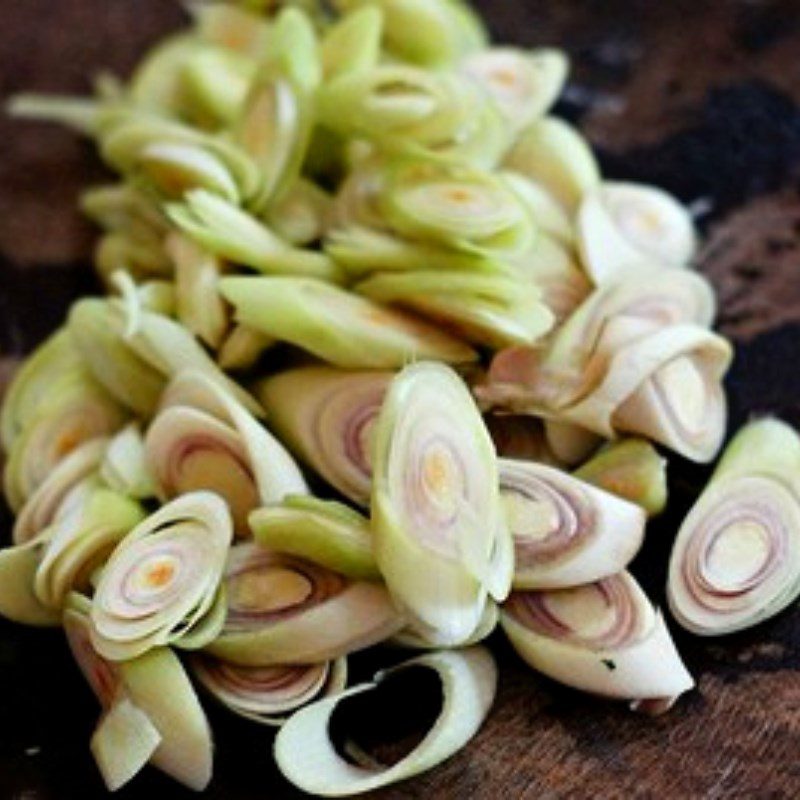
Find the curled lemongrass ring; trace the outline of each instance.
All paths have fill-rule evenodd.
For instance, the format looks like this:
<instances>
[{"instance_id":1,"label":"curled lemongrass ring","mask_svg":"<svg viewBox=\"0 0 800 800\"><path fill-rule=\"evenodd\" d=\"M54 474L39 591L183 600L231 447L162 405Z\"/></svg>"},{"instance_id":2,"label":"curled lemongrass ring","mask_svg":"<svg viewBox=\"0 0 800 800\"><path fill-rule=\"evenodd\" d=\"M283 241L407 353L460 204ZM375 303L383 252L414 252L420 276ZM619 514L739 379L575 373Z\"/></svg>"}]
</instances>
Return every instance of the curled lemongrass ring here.
<instances>
[{"instance_id":1,"label":"curled lemongrass ring","mask_svg":"<svg viewBox=\"0 0 800 800\"><path fill-rule=\"evenodd\" d=\"M800 596L800 471L800 439L793 429L778 420L765 419L749 424L738 433L726 450L709 484L683 523L676 539L670 563L668 595L671 610L682 626L700 635L718 635L747 628L780 612Z\"/></svg>"},{"instance_id":2,"label":"curled lemongrass ring","mask_svg":"<svg viewBox=\"0 0 800 800\"><path fill-rule=\"evenodd\" d=\"M515 547L514 589L550 589L581 585L613 575L626 567L643 542L645 515L641 508L582 482L556 469L535 463L500 459L500 488Z\"/></svg>"},{"instance_id":3,"label":"curled lemongrass ring","mask_svg":"<svg viewBox=\"0 0 800 800\"><path fill-rule=\"evenodd\" d=\"M501 624L519 655L533 668L566 685L603 696L638 701L663 700L661 710L666 710L677 697L695 685L682 662L660 613L656 611L635 580L626 571L598 582L574 588L549 591L514 592L503 606Z\"/></svg>"},{"instance_id":4,"label":"curled lemongrass ring","mask_svg":"<svg viewBox=\"0 0 800 800\"><path fill-rule=\"evenodd\" d=\"M227 615L221 634L205 648L220 659L244 666L265 666L277 664L314 664L327 661L382 641L397 632L404 624L384 588L378 584L348 580L341 575L305 560L271 551L249 542L232 547L226 572Z\"/></svg>"},{"instance_id":5,"label":"curled lemongrass ring","mask_svg":"<svg viewBox=\"0 0 800 800\"><path fill-rule=\"evenodd\" d=\"M347 679L347 663L345 658L314 665L284 665L260 667L245 667L227 663L207 656L194 656L191 661L191 668L194 675L210 694L235 714L263 725L281 726L292 712L316 699L341 692L345 687Z\"/></svg>"},{"instance_id":6,"label":"curled lemongrass ring","mask_svg":"<svg viewBox=\"0 0 800 800\"><path fill-rule=\"evenodd\" d=\"M126 660L140 655L157 646L170 644L199 646L214 638L222 622L218 613L220 585L227 551L232 535L231 519L224 501L210 492L194 492L169 503L137 526L118 546L101 573L92 605L92 640L96 650L107 659Z\"/></svg>"}]
</instances>

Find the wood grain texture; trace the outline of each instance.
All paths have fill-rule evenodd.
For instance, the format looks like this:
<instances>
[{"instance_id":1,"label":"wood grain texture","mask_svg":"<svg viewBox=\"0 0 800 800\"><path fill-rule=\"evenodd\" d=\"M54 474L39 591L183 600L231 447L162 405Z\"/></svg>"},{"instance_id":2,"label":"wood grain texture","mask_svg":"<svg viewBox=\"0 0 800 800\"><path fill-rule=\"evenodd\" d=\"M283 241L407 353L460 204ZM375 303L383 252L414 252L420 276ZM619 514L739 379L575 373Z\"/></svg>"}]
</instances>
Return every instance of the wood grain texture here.
<instances>
[{"instance_id":1,"label":"wood grain texture","mask_svg":"<svg viewBox=\"0 0 800 800\"><path fill-rule=\"evenodd\" d=\"M671 170L702 171L705 155L696 156L697 138L682 136L691 126L705 125L731 153L711 153L712 163L737 164L709 181L692 174L684 199L707 201L702 267L721 292L723 330L741 343L729 382L734 425L755 413L774 412L800 424L800 291L798 245L800 202L797 195L792 102L800 98L800 3L700 0L653 3L646 0L533 0L503 3L479 2L500 39L526 44L559 44L570 50L576 71L561 109L586 129L615 177L664 175L652 153L669 154ZM700 686L665 717L653 720L632 715L625 708L564 689L528 671L498 636L491 640L502 670L499 696L488 722L470 746L446 764L415 780L370 796L377 798L727 798L796 798L800 794L800 614L796 608L754 630L720 640L700 640L678 633L678 643ZM0 388L14 361L60 321L70 299L92 285L87 266L93 234L73 209L78 189L103 174L90 150L63 132L45 126L0 120ZM83 799L105 796L86 747L98 711L56 632L28 631L0 622L0 797ZM93 72L105 66L124 74L148 42L179 23L177 4L166 0L27 0L8 6L0 49L0 91L84 91ZM217 741L217 768L209 798L300 798L275 772L269 754L271 734L210 708ZM654 523L634 570L657 601L661 599L667 555L677 525L709 471L675 461L670 469L673 503L669 516ZM739 86L757 76L767 83L739 95L769 123L740 135L737 101L726 119L708 122L708 91L714 87ZM117 796L122 798L193 797L150 770ZM382 654L354 660L355 676L366 676ZM769 118L776 101L773 91L786 94L786 114ZM769 136L767 152L752 147ZM725 138L726 121L736 135Z\"/></svg>"}]
</instances>

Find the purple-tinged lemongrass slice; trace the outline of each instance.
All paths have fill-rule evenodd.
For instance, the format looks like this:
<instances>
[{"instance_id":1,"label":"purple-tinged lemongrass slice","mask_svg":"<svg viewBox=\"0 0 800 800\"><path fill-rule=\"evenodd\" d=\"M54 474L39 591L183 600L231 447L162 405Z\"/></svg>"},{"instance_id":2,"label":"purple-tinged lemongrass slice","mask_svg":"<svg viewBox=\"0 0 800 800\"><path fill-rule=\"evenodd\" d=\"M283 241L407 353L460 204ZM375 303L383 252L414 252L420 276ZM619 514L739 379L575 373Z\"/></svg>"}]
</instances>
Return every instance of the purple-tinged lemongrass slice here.
<instances>
[{"instance_id":1,"label":"purple-tinged lemongrass slice","mask_svg":"<svg viewBox=\"0 0 800 800\"><path fill-rule=\"evenodd\" d=\"M155 482L146 461L144 441L139 426L135 423L131 423L109 440L102 462L99 467L102 479L110 488L126 496L138 499L152 498L156 495Z\"/></svg>"},{"instance_id":2,"label":"purple-tinged lemongrass slice","mask_svg":"<svg viewBox=\"0 0 800 800\"><path fill-rule=\"evenodd\" d=\"M312 468L328 483L352 501L362 506L369 505L372 471L371 440L374 423L393 374L386 371L346 371L323 366L309 366L286 371L264 380L256 388L256 394L266 409L270 426L295 455Z\"/></svg>"},{"instance_id":3,"label":"purple-tinged lemongrass slice","mask_svg":"<svg viewBox=\"0 0 800 800\"><path fill-rule=\"evenodd\" d=\"M455 645L469 638L479 624L489 595L501 601L508 593L514 566L511 539L501 509L495 449L482 419L465 385L456 373L442 364L423 362L406 368L392 381L375 425L373 447L372 517L376 560L394 598L410 614L412 626L424 637Z\"/></svg>"},{"instance_id":4,"label":"purple-tinged lemongrass slice","mask_svg":"<svg viewBox=\"0 0 800 800\"><path fill-rule=\"evenodd\" d=\"M487 715L494 699L497 681L497 670L491 655L483 647L471 647L463 650L431 653L413 659L376 675L374 682L355 686L341 694L315 702L294 714L278 733L274 748L276 761L283 776L302 790L318 796L339 797L363 793L412 777L441 763L465 746L479 729ZM363 710L369 693L380 686L387 692L394 676L399 677L405 669L433 669L441 683L442 705L441 711L421 742L407 755L392 765L384 765L363 757L354 763L343 758L337 751L331 739L331 724L338 706L359 700ZM379 719L382 711L379 704L374 712Z\"/></svg>"},{"instance_id":5,"label":"purple-tinged lemongrass slice","mask_svg":"<svg viewBox=\"0 0 800 800\"><path fill-rule=\"evenodd\" d=\"M207 617L218 617L220 586L232 533L231 518L224 500L209 492L193 492L172 501L137 525L115 549L99 577L91 612L92 640L96 650L107 659L119 661L135 658L158 646L168 645L200 647L215 637L221 624L207 625ZM203 636L193 636L197 629L203 630Z\"/></svg>"},{"instance_id":6,"label":"purple-tinged lemongrass slice","mask_svg":"<svg viewBox=\"0 0 800 800\"><path fill-rule=\"evenodd\" d=\"M561 462L552 450L547 440L541 420L533 416L488 414L484 418L499 457L534 461L552 466L561 466Z\"/></svg>"},{"instance_id":7,"label":"purple-tinged lemongrass slice","mask_svg":"<svg viewBox=\"0 0 800 800\"><path fill-rule=\"evenodd\" d=\"M205 648L220 659L244 666L268 666L278 664L314 664L331 660L387 639L403 627L405 621L395 608L385 588L377 583L349 580L342 575L306 560L266 549L254 543L242 543L231 548L226 574L227 617L220 635Z\"/></svg>"},{"instance_id":8,"label":"purple-tinged lemongrass slice","mask_svg":"<svg viewBox=\"0 0 800 800\"><path fill-rule=\"evenodd\" d=\"M677 621L685 628L699 635L714 636L748 628L775 615L795 601L800 593L800 439L794 429L777 419L766 418L748 424L738 432L726 449L709 483L681 526L672 551L667 589L670 608Z\"/></svg>"},{"instance_id":9,"label":"purple-tinged lemongrass slice","mask_svg":"<svg viewBox=\"0 0 800 800\"><path fill-rule=\"evenodd\" d=\"M640 507L581 481L559 470L538 463L499 459L500 490L515 548L514 589L553 589L581 585L614 575L628 565L642 545L646 516Z\"/></svg>"},{"instance_id":10,"label":"purple-tinged lemongrass slice","mask_svg":"<svg viewBox=\"0 0 800 800\"><path fill-rule=\"evenodd\" d=\"M694 687L694 681L681 660L662 617L630 574L624 571L615 576L587 585L559 590L513 592L501 610L501 624L517 652L531 667L566 685L602 696L638 702L663 699L662 710L666 710L681 694Z\"/></svg>"},{"instance_id":11,"label":"purple-tinged lemongrass slice","mask_svg":"<svg viewBox=\"0 0 800 800\"><path fill-rule=\"evenodd\" d=\"M280 727L294 711L315 700L339 693L345 689L347 678L347 662L344 656L333 661L309 665L281 665L258 667L237 666L205 655L196 655L191 658L190 664L193 675L213 697L235 714L262 725Z\"/></svg>"}]
</instances>

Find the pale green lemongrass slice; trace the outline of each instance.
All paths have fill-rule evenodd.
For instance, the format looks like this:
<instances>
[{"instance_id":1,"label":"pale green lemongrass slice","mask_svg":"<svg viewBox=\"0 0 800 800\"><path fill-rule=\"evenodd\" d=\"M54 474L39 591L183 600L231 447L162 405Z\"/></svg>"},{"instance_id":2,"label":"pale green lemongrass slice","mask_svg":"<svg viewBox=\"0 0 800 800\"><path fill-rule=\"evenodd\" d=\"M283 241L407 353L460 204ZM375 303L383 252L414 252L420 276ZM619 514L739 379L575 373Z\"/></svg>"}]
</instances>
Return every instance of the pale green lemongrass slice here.
<instances>
[{"instance_id":1,"label":"pale green lemongrass slice","mask_svg":"<svg viewBox=\"0 0 800 800\"><path fill-rule=\"evenodd\" d=\"M286 371L261 381L254 390L267 411L270 426L298 458L313 469L329 484L358 505L368 506L371 487L371 446L374 423L393 374L389 371L345 371L323 366L310 366Z\"/></svg>"},{"instance_id":2,"label":"pale green lemongrass slice","mask_svg":"<svg viewBox=\"0 0 800 800\"><path fill-rule=\"evenodd\" d=\"M217 355L217 362L221 369L226 371L247 370L254 366L265 351L272 347L275 343L274 339L243 325L234 325L220 346Z\"/></svg>"},{"instance_id":3,"label":"pale green lemongrass slice","mask_svg":"<svg viewBox=\"0 0 800 800\"><path fill-rule=\"evenodd\" d=\"M57 627L60 620L60 612L41 603L34 592L34 581L48 533L47 530L37 538L15 546L0 549L0 616L25 625L41 627Z\"/></svg>"},{"instance_id":4,"label":"pale green lemongrass slice","mask_svg":"<svg viewBox=\"0 0 800 800\"><path fill-rule=\"evenodd\" d=\"M574 240L573 225L566 211L558 201L543 185L528 177L512 170L505 170L500 173L500 178L517 196L526 207L539 230L551 237L566 248L570 248ZM537 247L538 239L532 247Z\"/></svg>"},{"instance_id":5,"label":"pale green lemongrass slice","mask_svg":"<svg viewBox=\"0 0 800 800\"><path fill-rule=\"evenodd\" d=\"M331 214L332 198L326 191L308 179L300 178L285 192L281 199L274 203L267 214L268 224L285 240L295 246L308 246L321 241L328 229Z\"/></svg>"},{"instance_id":6,"label":"pale green lemongrass slice","mask_svg":"<svg viewBox=\"0 0 800 800\"><path fill-rule=\"evenodd\" d=\"M405 625L405 619L395 608L385 588L379 584L362 581L349 581L344 576L313 563L293 556L276 553L253 543L236 544L231 550L226 575L228 613L221 634L206 646L208 652L226 661L245 666L265 666L277 664L312 664L330 660L388 639Z\"/></svg>"},{"instance_id":7,"label":"pale green lemongrass slice","mask_svg":"<svg viewBox=\"0 0 800 800\"><path fill-rule=\"evenodd\" d=\"M640 507L594 487L557 469L533 462L499 459L500 491L515 546L514 589L554 589L586 584L615 574L627 566L640 548L644 538L645 514Z\"/></svg>"},{"instance_id":8,"label":"pale green lemongrass slice","mask_svg":"<svg viewBox=\"0 0 800 800\"><path fill-rule=\"evenodd\" d=\"M597 162L588 143L577 130L566 122L556 117L545 117L525 129L503 162L505 168L516 171L542 184L565 208L570 215L576 212L585 194L599 185L601 178Z\"/></svg>"},{"instance_id":9,"label":"pale green lemongrass slice","mask_svg":"<svg viewBox=\"0 0 800 800\"><path fill-rule=\"evenodd\" d=\"M194 19L196 29L201 39L208 43L254 59L262 57L270 44L270 26L266 19L261 15L225 2L212 2L192 5L190 10Z\"/></svg>"},{"instance_id":10,"label":"pale green lemongrass slice","mask_svg":"<svg viewBox=\"0 0 800 800\"><path fill-rule=\"evenodd\" d=\"M584 196L576 220L577 241L583 265L594 283L598 285L612 281L628 273L641 274L654 269L686 267L697 250L697 236L689 211L670 195L655 187L637 184L604 182Z\"/></svg>"},{"instance_id":11,"label":"pale green lemongrass slice","mask_svg":"<svg viewBox=\"0 0 800 800\"><path fill-rule=\"evenodd\" d=\"M602 436L581 426L555 418L544 419L544 429L545 437L550 448L559 460L565 465L574 466L584 461L599 448L603 440Z\"/></svg>"},{"instance_id":12,"label":"pale green lemongrass slice","mask_svg":"<svg viewBox=\"0 0 800 800\"><path fill-rule=\"evenodd\" d=\"M182 78L189 103L198 116L211 118L217 124L230 125L239 115L256 69L256 60L219 46L208 45L191 54L183 65Z\"/></svg>"},{"instance_id":13,"label":"pale green lemongrass slice","mask_svg":"<svg viewBox=\"0 0 800 800\"><path fill-rule=\"evenodd\" d=\"M501 610L501 624L517 652L531 667L566 685L599 695L636 702L662 700L661 710L666 710L682 694L694 687L694 681L682 662L660 613L653 606L630 574L624 573L589 585L562 590L514 592Z\"/></svg>"},{"instance_id":14,"label":"pale green lemongrass slice","mask_svg":"<svg viewBox=\"0 0 800 800\"><path fill-rule=\"evenodd\" d=\"M193 675L213 697L232 712L253 722L272 727L279 727L299 708L317 699L338 694L345 689L347 678L347 661L344 657L314 665L280 665L261 667L246 667L234 665L206 656L193 656L190 662Z\"/></svg>"},{"instance_id":15,"label":"pale green lemongrass slice","mask_svg":"<svg viewBox=\"0 0 800 800\"><path fill-rule=\"evenodd\" d=\"M376 675L375 682L356 686L339 695L318 701L294 714L276 736L274 751L278 767L286 778L303 790L319 796L348 796L373 790L416 775L441 763L466 745L479 729L489 711L496 691L497 669L489 652L482 647L472 647L464 650L426 654ZM441 681L442 695L442 710L422 741L406 756L389 767L374 763L361 766L346 760L339 754L330 739L330 723L337 706L349 698L370 691L399 671L421 667L434 670Z\"/></svg>"},{"instance_id":16,"label":"pale green lemongrass slice","mask_svg":"<svg viewBox=\"0 0 800 800\"><path fill-rule=\"evenodd\" d=\"M176 294L174 284L166 280L153 279L143 281L136 286L136 292L142 308L167 317L174 317L176 313Z\"/></svg>"},{"instance_id":17,"label":"pale green lemongrass slice","mask_svg":"<svg viewBox=\"0 0 800 800\"><path fill-rule=\"evenodd\" d=\"M146 463L144 442L141 431L137 423L131 423L110 439L99 467L102 479L113 490L131 498L142 499L154 497L156 493L154 480Z\"/></svg>"},{"instance_id":18,"label":"pale green lemongrass slice","mask_svg":"<svg viewBox=\"0 0 800 800\"><path fill-rule=\"evenodd\" d=\"M378 65L381 54L381 42L384 29L384 14L379 7L368 5L343 16L326 31L320 46L320 55L324 79L328 81L353 73L369 71Z\"/></svg>"},{"instance_id":19,"label":"pale green lemongrass slice","mask_svg":"<svg viewBox=\"0 0 800 800\"><path fill-rule=\"evenodd\" d=\"M338 185L331 211L331 226L334 231L350 228L362 228L378 232L388 232L388 225L380 206L380 198L385 189L387 181L386 169L382 159L375 157L368 157L351 166L349 171Z\"/></svg>"},{"instance_id":20,"label":"pale green lemongrass slice","mask_svg":"<svg viewBox=\"0 0 800 800\"><path fill-rule=\"evenodd\" d=\"M221 294L235 306L237 321L274 338L296 345L333 365L348 368L396 368L415 359L434 358L451 363L472 362L477 356L469 346L423 321L319 281L308 279L281 277L228 277L220 281Z\"/></svg>"},{"instance_id":21,"label":"pale green lemongrass slice","mask_svg":"<svg viewBox=\"0 0 800 800\"><path fill-rule=\"evenodd\" d=\"M171 644L181 647L181 639L199 625L214 606L225 566L225 559L232 535L232 522L225 502L211 492L194 492L168 503L133 529L117 547L100 575L91 611L93 646L102 656L111 660L124 661L141 655L155 647ZM217 632L209 629L207 639L212 639Z\"/></svg>"},{"instance_id":22,"label":"pale green lemongrass slice","mask_svg":"<svg viewBox=\"0 0 800 800\"><path fill-rule=\"evenodd\" d=\"M642 507L650 517L662 512L666 506L668 497L667 478L667 462L648 441L637 438L623 438L605 445L587 461L574 471L574 476Z\"/></svg>"},{"instance_id":23,"label":"pale green lemongrass slice","mask_svg":"<svg viewBox=\"0 0 800 800\"><path fill-rule=\"evenodd\" d=\"M541 420L532 416L500 414L487 414L484 419L499 457L532 461L560 468L563 464L550 447Z\"/></svg>"},{"instance_id":24,"label":"pale green lemongrass slice","mask_svg":"<svg viewBox=\"0 0 800 800\"><path fill-rule=\"evenodd\" d=\"M417 630L413 628L406 628L401 631L390 640L390 644L400 647L418 650L438 650L450 646L447 640L438 636L436 631L428 628ZM478 644L488 637L495 629L499 620L499 609L496 603L490 600L486 604L481 620L471 635L458 646L467 647Z\"/></svg>"},{"instance_id":25,"label":"pale green lemongrass slice","mask_svg":"<svg viewBox=\"0 0 800 800\"><path fill-rule=\"evenodd\" d=\"M123 270L136 277L145 278L157 277L161 278L170 277L172 273L172 265L164 248L161 236L137 231L112 231L99 238L94 249L94 265L100 279L109 287L113 273Z\"/></svg>"},{"instance_id":26,"label":"pale green lemongrass slice","mask_svg":"<svg viewBox=\"0 0 800 800\"><path fill-rule=\"evenodd\" d=\"M85 136L91 137L95 135L98 129L99 103L95 100L79 97L73 97L56 95L19 93L14 95L6 102L5 109L14 118L57 123L65 126Z\"/></svg>"},{"instance_id":27,"label":"pale green lemongrass slice","mask_svg":"<svg viewBox=\"0 0 800 800\"><path fill-rule=\"evenodd\" d=\"M732 439L709 483L681 526L672 551L667 589L670 609L680 625L698 635L716 636L748 628L779 613L794 602L800 593L800 439L792 427L774 418L766 418L746 424Z\"/></svg>"},{"instance_id":28,"label":"pale green lemongrass slice","mask_svg":"<svg viewBox=\"0 0 800 800\"><path fill-rule=\"evenodd\" d=\"M255 540L265 548L303 558L337 572L349 578L363 580L380 580L381 576L375 561L369 520L342 503L305 496L289 496L282 503L260 508L250 514L249 523Z\"/></svg>"},{"instance_id":29,"label":"pale green lemongrass slice","mask_svg":"<svg viewBox=\"0 0 800 800\"><path fill-rule=\"evenodd\" d=\"M394 598L411 615L413 627L426 628L453 646L467 639L478 626L489 594L499 600L508 592L513 564L500 555L510 540L500 502L494 446L472 398L459 377L445 365L424 362L406 368L392 381L375 425L373 447L372 518L376 560Z\"/></svg>"},{"instance_id":30,"label":"pale green lemongrass slice","mask_svg":"<svg viewBox=\"0 0 800 800\"><path fill-rule=\"evenodd\" d=\"M82 192L79 200L81 211L96 224L106 231L129 233L136 239L161 238L168 230L168 223L154 198L143 190L127 183L116 183L93 187Z\"/></svg>"}]
</instances>

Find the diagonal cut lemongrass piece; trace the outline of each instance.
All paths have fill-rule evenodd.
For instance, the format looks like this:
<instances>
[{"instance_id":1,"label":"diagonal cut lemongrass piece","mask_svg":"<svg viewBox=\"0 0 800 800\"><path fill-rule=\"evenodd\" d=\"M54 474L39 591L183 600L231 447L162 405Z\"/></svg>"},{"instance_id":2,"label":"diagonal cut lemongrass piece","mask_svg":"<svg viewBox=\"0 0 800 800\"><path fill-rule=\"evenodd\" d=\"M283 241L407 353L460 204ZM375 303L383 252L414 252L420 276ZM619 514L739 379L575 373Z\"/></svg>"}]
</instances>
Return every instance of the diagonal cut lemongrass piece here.
<instances>
[{"instance_id":1,"label":"diagonal cut lemongrass piece","mask_svg":"<svg viewBox=\"0 0 800 800\"><path fill-rule=\"evenodd\" d=\"M204 626L205 618L215 614L227 552L232 536L232 525L229 512L223 500L211 492L193 492L172 501L137 525L116 548L99 577L91 611L92 641L97 652L109 660L122 661L137 657L156 647L172 644L182 646L191 642L192 647L200 647L215 637L221 625ZM203 638L191 637L197 627L203 629Z\"/></svg>"},{"instance_id":2,"label":"diagonal cut lemongrass piece","mask_svg":"<svg viewBox=\"0 0 800 800\"><path fill-rule=\"evenodd\" d=\"M205 655L196 655L191 658L190 665L194 677L214 698L231 711L239 716L262 725L280 728L294 711L315 700L342 692L345 688L347 680L347 662L344 656L333 661L310 665L281 665L261 667L245 667L227 663Z\"/></svg>"},{"instance_id":3,"label":"diagonal cut lemongrass piece","mask_svg":"<svg viewBox=\"0 0 800 800\"><path fill-rule=\"evenodd\" d=\"M697 248L697 237L689 211L670 195L656 187L627 183L604 182L584 196L576 220L577 242L583 265L592 281L597 285L616 280L627 272L640 274L660 268L675 268L688 266Z\"/></svg>"},{"instance_id":4,"label":"diagonal cut lemongrass piece","mask_svg":"<svg viewBox=\"0 0 800 800\"><path fill-rule=\"evenodd\" d=\"M667 588L669 607L680 625L698 635L716 636L748 628L775 615L793 603L800 593L800 438L792 427L774 418L765 418L745 424L728 445L709 483L681 526L672 551Z\"/></svg>"},{"instance_id":5,"label":"diagonal cut lemongrass piece","mask_svg":"<svg viewBox=\"0 0 800 800\"><path fill-rule=\"evenodd\" d=\"M563 466L559 458L554 454L545 436L542 421L532 416L515 415L487 414L484 419L495 446L498 456L506 458L532 461L555 467Z\"/></svg>"},{"instance_id":6,"label":"diagonal cut lemongrass piece","mask_svg":"<svg viewBox=\"0 0 800 800\"><path fill-rule=\"evenodd\" d=\"M386 369L397 368L414 359L433 358L452 363L463 363L475 360L477 354L467 345L423 321L349 293L337 287L310 279L279 277L226 277L219 282L222 295L235 306L237 321L274 338L299 346L333 365L353 369L365 368Z\"/></svg>"},{"instance_id":7,"label":"diagonal cut lemongrass piece","mask_svg":"<svg viewBox=\"0 0 800 800\"><path fill-rule=\"evenodd\" d=\"M356 580L381 580L381 574L375 562L369 520L342 503L302 495L286 497L281 504L259 508L250 514L249 524L256 541L265 548L303 558Z\"/></svg>"},{"instance_id":8,"label":"diagonal cut lemongrass piece","mask_svg":"<svg viewBox=\"0 0 800 800\"><path fill-rule=\"evenodd\" d=\"M374 423L393 374L387 371L346 371L324 366L310 366L292 369L262 380L255 388L256 394L266 410L270 426L295 455L314 470L328 483L350 500L362 506L368 506L371 487L371 440Z\"/></svg>"},{"instance_id":9,"label":"diagonal cut lemongrass piece","mask_svg":"<svg viewBox=\"0 0 800 800\"><path fill-rule=\"evenodd\" d=\"M217 355L217 362L221 369L226 371L247 370L253 367L265 352L275 344L275 340L243 325L234 325L220 346Z\"/></svg>"},{"instance_id":10,"label":"diagonal cut lemongrass piece","mask_svg":"<svg viewBox=\"0 0 800 800\"><path fill-rule=\"evenodd\" d=\"M324 80L329 81L356 72L368 71L378 65L381 54L381 41L384 30L384 14L378 6L368 5L343 16L329 27L322 40L320 47L320 55Z\"/></svg>"},{"instance_id":11,"label":"diagonal cut lemongrass piece","mask_svg":"<svg viewBox=\"0 0 800 800\"><path fill-rule=\"evenodd\" d=\"M479 729L488 713L496 692L497 670L491 655L483 647L473 647L458 651L445 651L424 655L377 674L373 682L356 686L336 696L315 702L293 715L276 736L274 748L276 762L284 777L306 792L325 797L340 797L363 793L412 777L443 762L467 744ZM374 762L359 764L343 759L331 740L331 725L338 706L361 700L360 706L370 702L369 693L382 685L387 692L393 679L405 670L420 669L433 670L441 683L442 701L441 711L422 741L404 758L388 767Z\"/></svg>"},{"instance_id":12,"label":"diagonal cut lemongrass piece","mask_svg":"<svg viewBox=\"0 0 800 800\"><path fill-rule=\"evenodd\" d=\"M227 502L238 537L249 535L247 516L257 506L281 501L287 494L306 494L308 490L299 468L280 442L225 390L198 371L184 371L175 377L163 394L159 411L147 432L145 443L146 458L162 499L172 498L194 490L214 491Z\"/></svg>"},{"instance_id":13,"label":"diagonal cut lemongrass piece","mask_svg":"<svg viewBox=\"0 0 800 800\"><path fill-rule=\"evenodd\" d=\"M134 776L146 761L190 788L199 791L210 782L212 767L212 743L209 725L195 692L179 660L169 648L157 648L135 659L121 662L110 662L100 656L92 645L90 616L92 603L88 598L74 592L68 596L63 616L63 626L72 654L104 710L108 712L122 704L126 710L115 712L136 725L152 726L161 738L148 760L141 749L133 753L128 737L134 733L129 727L124 737L116 741L98 727L93 740L93 751L101 751L107 769L102 773L119 786Z\"/></svg>"},{"instance_id":14,"label":"diagonal cut lemongrass piece","mask_svg":"<svg viewBox=\"0 0 800 800\"><path fill-rule=\"evenodd\" d=\"M191 5L189 9L199 36L206 43L220 47L253 59L261 57L268 46L271 32L269 22L261 15L239 5L218 2Z\"/></svg>"},{"instance_id":15,"label":"diagonal cut lemongrass piece","mask_svg":"<svg viewBox=\"0 0 800 800\"><path fill-rule=\"evenodd\" d=\"M645 515L640 507L581 481L560 470L533 462L499 459L500 491L515 546L514 589L554 589L581 585L614 575L630 563L644 541Z\"/></svg>"},{"instance_id":16,"label":"diagonal cut lemongrass piece","mask_svg":"<svg viewBox=\"0 0 800 800\"><path fill-rule=\"evenodd\" d=\"M571 248L574 240L574 234L572 221L563 207L553 195L541 184L527 176L512 170L505 170L500 173L500 177L507 186L514 192L527 208L540 231L550 236L565 247ZM534 250L538 245L538 238L533 246Z\"/></svg>"},{"instance_id":17,"label":"diagonal cut lemongrass piece","mask_svg":"<svg viewBox=\"0 0 800 800\"><path fill-rule=\"evenodd\" d=\"M376 561L396 602L411 616L412 627L438 641L455 646L469 638L479 624L489 596L501 601L509 591L513 569L510 534L501 511L495 448L478 411L461 378L449 368L429 361L407 367L392 380L373 432L373 479L371 508Z\"/></svg>"},{"instance_id":18,"label":"diagonal cut lemongrass piece","mask_svg":"<svg viewBox=\"0 0 800 800\"><path fill-rule=\"evenodd\" d=\"M556 419L545 419L543 423L545 437L549 447L560 461L567 465L573 466L586 460L592 453L596 451L602 441L602 437L597 434L578 425Z\"/></svg>"},{"instance_id":19,"label":"diagonal cut lemongrass piece","mask_svg":"<svg viewBox=\"0 0 800 800\"><path fill-rule=\"evenodd\" d=\"M662 712L667 710L681 694L693 688L694 682L680 658L662 617L630 574L624 572L598 582L574 588L546 591L515 592L506 600L501 613L501 624L518 654L534 669L566 685L602 696L632 701L632 708L645 707Z\"/></svg>"},{"instance_id":20,"label":"diagonal cut lemongrass piece","mask_svg":"<svg viewBox=\"0 0 800 800\"><path fill-rule=\"evenodd\" d=\"M65 126L84 136L94 136L97 130L100 106L96 100L83 98L57 95L20 93L12 96L5 104L5 111L14 118L57 123Z\"/></svg>"},{"instance_id":21,"label":"diagonal cut lemongrass piece","mask_svg":"<svg viewBox=\"0 0 800 800\"><path fill-rule=\"evenodd\" d=\"M279 200L272 204L267 215L267 221L277 234L295 246L310 246L323 238L329 226L333 202L331 195L311 181L300 177L290 186Z\"/></svg>"},{"instance_id":22,"label":"diagonal cut lemongrass piece","mask_svg":"<svg viewBox=\"0 0 800 800\"><path fill-rule=\"evenodd\" d=\"M406 628L401 631L390 640L390 645L417 650L438 650L449 646L446 640L438 641L434 633L427 630L423 636L412 628ZM499 620L499 609L496 603L489 600L486 605L480 622L473 632L460 646L467 647L478 644L488 637L495 629Z\"/></svg>"},{"instance_id":23,"label":"diagonal cut lemongrass piece","mask_svg":"<svg viewBox=\"0 0 800 800\"><path fill-rule=\"evenodd\" d=\"M47 532L39 537L15 546L0 549L0 616L25 625L41 627L57 627L60 619L60 612L41 603L33 589L35 577L46 542Z\"/></svg>"},{"instance_id":24,"label":"diagonal cut lemongrass piece","mask_svg":"<svg viewBox=\"0 0 800 800\"><path fill-rule=\"evenodd\" d=\"M574 476L642 507L650 517L660 514L666 506L668 494L667 483L667 462L649 442L638 438L624 438L607 444L574 472Z\"/></svg>"},{"instance_id":25,"label":"diagonal cut lemongrass piece","mask_svg":"<svg viewBox=\"0 0 800 800\"><path fill-rule=\"evenodd\" d=\"M223 660L244 666L266 666L278 664L313 664L334 659L385 640L402 628L405 621L395 608L385 588L379 584L363 581L350 581L340 574L306 560L272 551L250 542L235 545L230 552L226 574L227 616L221 634L206 646L207 651Z\"/></svg>"},{"instance_id":26,"label":"diagonal cut lemongrass piece","mask_svg":"<svg viewBox=\"0 0 800 800\"><path fill-rule=\"evenodd\" d=\"M155 483L146 462L143 436L137 423L131 423L110 439L99 468L103 481L112 489L131 498L142 499L150 498L156 495Z\"/></svg>"}]
</instances>

